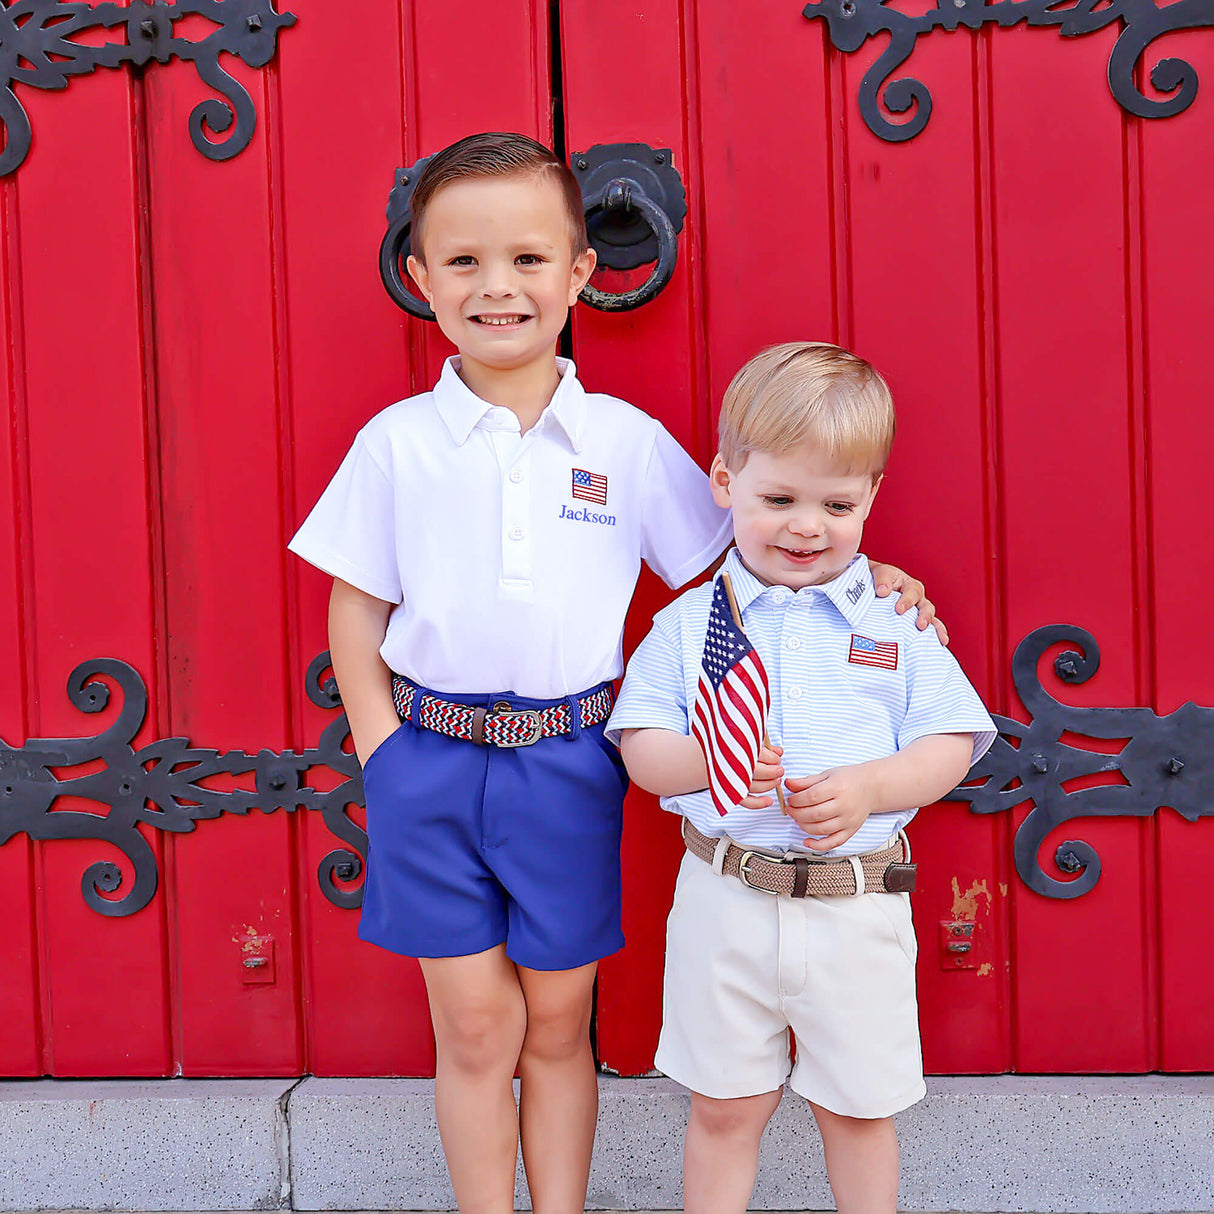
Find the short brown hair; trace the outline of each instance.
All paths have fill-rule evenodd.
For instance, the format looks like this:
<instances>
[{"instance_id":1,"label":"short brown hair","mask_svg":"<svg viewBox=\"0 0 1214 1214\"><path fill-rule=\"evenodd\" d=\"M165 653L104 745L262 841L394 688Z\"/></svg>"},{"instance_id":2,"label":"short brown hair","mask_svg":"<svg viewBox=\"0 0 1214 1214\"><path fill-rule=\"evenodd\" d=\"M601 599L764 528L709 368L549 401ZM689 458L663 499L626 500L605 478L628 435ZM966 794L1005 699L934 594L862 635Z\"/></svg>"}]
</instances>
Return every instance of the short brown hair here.
<instances>
[{"instance_id":1,"label":"short brown hair","mask_svg":"<svg viewBox=\"0 0 1214 1214\"><path fill-rule=\"evenodd\" d=\"M751 451L781 452L810 441L855 473L883 473L894 440L895 422L892 395L882 376L864 359L830 343L792 342L769 347L743 365L725 392L719 422L719 447L723 464L734 473L742 467Z\"/></svg>"},{"instance_id":2,"label":"short brown hair","mask_svg":"<svg viewBox=\"0 0 1214 1214\"><path fill-rule=\"evenodd\" d=\"M434 154L429 160L411 196L410 250L423 264L422 232L426 210L439 190L456 180L502 176L551 176L561 188L569 224L574 258L588 248L588 243L581 190L571 170L548 148L526 135L506 132L482 132L465 137Z\"/></svg>"}]
</instances>

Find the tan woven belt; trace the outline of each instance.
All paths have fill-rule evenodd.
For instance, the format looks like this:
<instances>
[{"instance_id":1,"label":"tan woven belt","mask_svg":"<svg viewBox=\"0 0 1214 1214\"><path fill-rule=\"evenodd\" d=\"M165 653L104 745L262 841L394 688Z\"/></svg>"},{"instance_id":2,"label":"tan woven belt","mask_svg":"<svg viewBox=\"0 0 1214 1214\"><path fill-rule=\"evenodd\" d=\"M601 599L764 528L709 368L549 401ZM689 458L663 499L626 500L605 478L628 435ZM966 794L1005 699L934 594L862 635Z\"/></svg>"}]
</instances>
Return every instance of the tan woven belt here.
<instances>
[{"instance_id":1,"label":"tan woven belt","mask_svg":"<svg viewBox=\"0 0 1214 1214\"><path fill-rule=\"evenodd\" d=\"M917 865L909 862L910 850L904 833L900 832L897 840L887 848L862 855L829 861L798 857L783 859L746 849L732 842L728 843L720 870L723 875L739 878L749 888L776 895L783 894L791 897L850 896L867 892L910 892L914 890ZM713 864L720 840L701 833L687 818L683 819L683 837L688 850L708 864Z\"/></svg>"},{"instance_id":2,"label":"tan woven belt","mask_svg":"<svg viewBox=\"0 0 1214 1214\"><path fill-rule=\"evenodd\" d=\"M499 701L488 710L481 706L464 705L423 692L402 676L393 674L392 695L395 708L401 720L412 720L415 694L421 697L416 722L425 728L482 745L512 748L531 745L543 738L570 734L574 728L568 701L558 701L542 709L512 709L507 701ZM608 684L592 694L578 698L580 724L587 727L606 720L612 711L613 688Z\"/></svg>"}]
</instances>

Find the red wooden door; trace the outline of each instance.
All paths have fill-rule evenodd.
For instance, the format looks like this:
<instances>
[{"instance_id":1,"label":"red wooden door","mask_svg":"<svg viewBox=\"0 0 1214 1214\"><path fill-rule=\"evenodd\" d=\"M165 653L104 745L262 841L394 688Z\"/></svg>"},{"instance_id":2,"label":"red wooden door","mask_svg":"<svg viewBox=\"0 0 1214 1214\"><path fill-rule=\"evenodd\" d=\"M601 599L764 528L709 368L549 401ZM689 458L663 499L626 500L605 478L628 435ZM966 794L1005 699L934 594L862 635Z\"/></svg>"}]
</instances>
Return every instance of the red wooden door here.
<instances>
[{"instance_id":1,"label":"red wooden door","mask_svg":"<svg viewBox=\"0 0 1214 1214\"><path fill-rule=\"evenodd\" d=\"M1196 469L1211 423L1194 404L1208 397L1212 371L1190 342L1214 320L1211 240L1198 221L1210 111L1150 122L1128 116L1110 96L1106 66L1120 26L1074 41L1028 26L922 37L902 74L928 82L935 104L928 127L912 141L884 142L862 122L856 97L884 42L841 55L797 3L654 0L602 21L587 0L561 3L568 146L635 137L671 148L687 182L690 207L678 274L664 297L627 321L582 312L575 333L584 378L660 414L703 461L710 457L719 396L738 365L764 345L794 338L835 339L869 357L889 376L899 407L899 440L864 547L922 576L951 627L953 649L994 712L1027 718L1010 684L1010 658L1020 639L1044 624L1073 623L1094 632L1103 653L1099 675L1079 688L1042 678L1065 703L1174 710L1187 700L1214 703L1214 646L1202 624L1198 580L1211 563L1209 480ZM1194 995L1209 985L1186 962L1214 945L1199 906L1200 870L1214 855L1212 823L1183 821L1168 808L1146 818L1088 818L1053 831L1038 853L1046 872L1062 839L1085 839L1101 856L1104 874L1092 892L1067 902L1028 890L1012 866L1012 838L1030 806L984 818L953 802L924 809L911 828L922 879L915 906L925 1063L934 1072L1204 1070L1212 1064L1211 1017ZM632 796L626 827L628 949L603 965L599 1047L606 1064L628 1073L649 1067L660 1012L661 926L679 854L675 831L646 798ZM975 968L943 969L940 922L961 919L976 923ZM1209 81L1214 53L1193 35L1174 35L1151 47L1146 65L1178 53ZM650 585L634 609L634 638L663 596ZM1125 743L1075 739L1077 745L1116 753ZM655 855L666 863L666 880L654 882Z\"/></svg>"},{"instance_id":2,"label":"red wooden door","mask_svg":"<svg viewBox=\"0 0 1214 1214\"><path fill-rule=\"evenodd\" d=\"M1201 613L1214 489L1203 467L1212 372L1200 341L1214 316L1208 225L1210 98L1156 123L1126 116L1104 82L1116 26L1076 40L1024 26L921 38L911 65L935 97L929 125L903 144L879 140L860 119L856 93L880 46L843 56L797 3L641 0L620 11L578 0L364 1L355 20L316 0L298 0L269 66L228 65L252 97L258 122L248 149L221 163L199 156L187 137L190 110L208 93L187 63L98 71L54 95L17 85L34 133L29 157L0 183L7 423L0 445L0 670L3 743L95 735L120 717L120 687L102 713L83 717L63 689L78 663L111 656L133 665L149 694L135 749L169 737L262 760L200 785L257 799L282 760L314 751L334 715L305 694L305 671L323 647L327 581L284 548L363 421L391 401L430 384L447 349L434 327L403 318L381 290L376 265L392 171L474 129L520 129L569 151L636 139L673 152L690 205L673 282L655 302L630 314L576 314L571 345L585 383L646 407L707 463L721 391L739 364L765 344L797 337L838 339L886 371L900 406L900 438L865 548L922 576L951 626L954 649L995 712L1026 720L1009 678L1012 651L1033 628L1066 621L1090 629L1102 646L1100 674L1078 687L1050 686L1067 703L1173 709L1214 702L1214 645ZM100 914L81 895L100 864L116 864L123 883L93 897L119 903L136 885L131 854L100 836L56 840L0 828L5 982L0 983L0 1073L12 1075L428 1074L433 1060L424 993L415 965L355 940L355 913L317 877L347 845L306 798L284 797L186 826L149 801L139 827L159 889L136 914ZM1093 818L1059 828L1039 850L1045 869L1064 837L1092 843L1104 864L1100 883L1080 899L1042 898L1013 867L1013 838L1029 807L984 817L955 802L925 809L911 828L923 886L916 903L925 1058L931 1071L1214 1069L1208 980L1193 970L1214 939L1197 899L1214 853L1214 827L1173 814ZM602 965L597 1036L603 1064L627 1074L649 1070L657 1031L664 918L680 850L673 819L633 794L625 827L627 949ZM938 924L959 918L977 924L975 967L942 969ZM1209 40L1187 32L1157 44L1214 80ZM627 634L634 643L667 593L646 573ZM0 794L35 777L0 748ZM321 794L344 778L316 759L300 785ZM47 813L102 813L95 799L62 796ZM101 770L45 761L61 780Z\"/></svg>"}]
</instances>

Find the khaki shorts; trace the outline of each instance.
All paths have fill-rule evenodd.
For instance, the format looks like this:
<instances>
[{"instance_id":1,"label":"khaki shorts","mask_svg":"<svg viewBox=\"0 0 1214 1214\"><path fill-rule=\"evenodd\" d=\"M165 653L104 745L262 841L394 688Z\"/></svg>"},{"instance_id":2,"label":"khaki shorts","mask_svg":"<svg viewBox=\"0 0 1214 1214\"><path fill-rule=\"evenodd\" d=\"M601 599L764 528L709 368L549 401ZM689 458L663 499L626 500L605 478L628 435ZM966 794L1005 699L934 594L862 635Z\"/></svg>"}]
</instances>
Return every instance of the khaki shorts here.
<instances>
[{"instance_id":1,"label":"khaki shorts","mask_svg":"<svg viewBox=\"0 0 1214 1214\"><path fill-rule=\"evenodd\" d=\"M915 993L916 944L908 894L875 893L852 897L791 899L747 888L735 878L718 875L709 864L688 853L683 858L667 930L662 1030L655 1062L658 1069L698 1094L725 1100L775 1091L787 1080L795 1092L837 1114L861 1118L887 1117L925 1096ZM796 1037L796 1063L790 1064L789 1028Z\"/></svg>"}]
</instances>

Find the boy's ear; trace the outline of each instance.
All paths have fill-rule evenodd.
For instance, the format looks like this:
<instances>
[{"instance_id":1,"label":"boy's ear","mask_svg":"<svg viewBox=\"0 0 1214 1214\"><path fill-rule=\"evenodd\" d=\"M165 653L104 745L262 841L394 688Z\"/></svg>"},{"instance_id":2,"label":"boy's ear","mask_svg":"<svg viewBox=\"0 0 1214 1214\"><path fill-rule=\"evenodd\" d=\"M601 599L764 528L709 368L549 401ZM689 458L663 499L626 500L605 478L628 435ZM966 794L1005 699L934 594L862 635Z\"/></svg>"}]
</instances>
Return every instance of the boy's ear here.
<instances>
[{"instance_id":1,"label":"boy's ear","mask_svg":"<svg viewBox=\"0 0 1214 1214\"><path fill-rule=\"evenodd\" d=\"M732 477L719 452L714 458L710 467L709 476L712 495L717 505L727 509L731 506L731 485Z\"/></svg>"},{"instance_id":2,"label":"boy's ear","mask_svg":"<svg viewBox=\"0 0 1214 1214\"><path fill-rule=\"evenodd\" d=\"M568 302L571 307L577 302L578 295L589 279L597 263L597 255L594 249L589 247L573 261Z\"/></svg>"},{"instance_id":3,"label":"boy's ear","mask_svg":"<svg viewBox=\"0 0 1214 1214\"><path fill-rule=\"evenodd\" d=\"M433 300L431 291L429 274L426 265L411 253L406 262L406 268L427 301L432 304Z\"/></svg>"}]
</instances>

